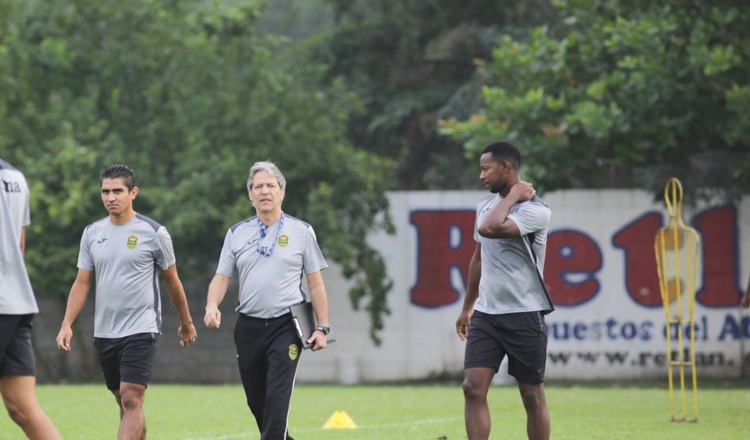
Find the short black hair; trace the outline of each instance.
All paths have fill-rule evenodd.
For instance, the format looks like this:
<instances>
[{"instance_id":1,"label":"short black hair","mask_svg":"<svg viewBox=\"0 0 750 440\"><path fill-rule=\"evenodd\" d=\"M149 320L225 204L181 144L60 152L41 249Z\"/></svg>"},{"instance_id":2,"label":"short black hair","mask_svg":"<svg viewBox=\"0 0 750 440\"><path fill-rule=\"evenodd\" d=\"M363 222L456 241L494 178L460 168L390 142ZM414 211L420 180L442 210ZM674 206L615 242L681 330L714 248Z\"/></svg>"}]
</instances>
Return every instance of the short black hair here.
<instances>
[{"instance_id":1,"label":"short black hair","mask_svg":"<svg viewBox=\"0 0 750 440\"><path fill-rule=\"evenodd\" d=\"M498 163L504 160L508 161L515 170L520 170L522 162L520 150L513 144L507 141L499 141L486 146L482 151L482 154L491 153L494 161Z\"/></svg>"},{"instance_id":2,"label":"short black hair","mask_svg":"<svg viewBox=\"0 0 750 440\"><path fill-rule=\"evenodd\" d=\"M135 186L135 178L134 171L126 165L122 164L114 164L107 167L102 173L100 177L100 187L104 179L109 179L122 178L125 185L131 192Z\"/></svg>"}]
</instances>

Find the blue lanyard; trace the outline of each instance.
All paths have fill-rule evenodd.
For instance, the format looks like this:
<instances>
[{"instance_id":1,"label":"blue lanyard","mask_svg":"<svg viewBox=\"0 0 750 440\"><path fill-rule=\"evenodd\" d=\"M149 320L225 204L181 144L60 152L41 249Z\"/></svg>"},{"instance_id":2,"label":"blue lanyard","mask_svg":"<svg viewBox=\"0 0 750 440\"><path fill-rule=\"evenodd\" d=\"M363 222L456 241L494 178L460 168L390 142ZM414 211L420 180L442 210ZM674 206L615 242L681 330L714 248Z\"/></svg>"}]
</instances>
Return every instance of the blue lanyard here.
<instances>
[{"instance_id":1,"label":"blue lanyard","mask_svg":"<svg viewBox=\"0 0 750 440\"><path fill-rule=\"evenodd\" d=\"M275 245L279 238L281 230L283 227L285 219L285 214L282 212L281 218L280 218L275 238L270 246L266 251L265 247L261 247L261 239L266 237L268 232L268 227L261 221L258 216L257 220L260 231L260 238L257 242L257 251L261 256L269 257L274 249Z\"/></svg>"}]
</instances>

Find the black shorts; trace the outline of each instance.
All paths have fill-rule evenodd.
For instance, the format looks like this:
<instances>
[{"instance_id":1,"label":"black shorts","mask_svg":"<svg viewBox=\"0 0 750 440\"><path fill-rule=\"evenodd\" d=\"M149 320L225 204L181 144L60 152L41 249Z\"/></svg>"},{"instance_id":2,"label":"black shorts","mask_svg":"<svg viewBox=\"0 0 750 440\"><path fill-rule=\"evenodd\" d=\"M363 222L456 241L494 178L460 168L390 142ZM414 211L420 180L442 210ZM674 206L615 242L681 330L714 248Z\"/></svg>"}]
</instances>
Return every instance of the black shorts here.
<instances>
[{"instance_id":1,"label":"black shorts","mask_svg":"<svg viewBox=\"0 0 750 440\"><path fill-rule=\"evenodd\" d=\"M31 329L33 325L33 314L26 315L0 315L0 376L6 375L27 376L35 376L35 359L33 349L31 342Z\"/></svg>"},{"instance_id":2,"label":"black shorts","mask_svg":"<svg viewBox=\"0 0 750 440\"><path fill-rule=\"evenodd\" d=\"M507 354L508 358L508 373L513 376L518 382L526 384L538 384L544 381L546 360L547 332L542 313L538 312L530 312L494 315L487 314L475 311L471 319L465 353L464 368L492 368L498 371L501 363Z\"/></svg>"},{"instance_id":3,"label":"black shorts","mask_svg":"<svg viewBox=\"0 0 750 440\"><path fill-rule=\"evenodd\" d=\"M119 338L95 338L94 344L97 350L107 389L114 391L119 390L121 382L137 384L147 387L151 377L151 373L156 357L158 334L154 333L141 333Z\"/></svg>"}]
</instances>

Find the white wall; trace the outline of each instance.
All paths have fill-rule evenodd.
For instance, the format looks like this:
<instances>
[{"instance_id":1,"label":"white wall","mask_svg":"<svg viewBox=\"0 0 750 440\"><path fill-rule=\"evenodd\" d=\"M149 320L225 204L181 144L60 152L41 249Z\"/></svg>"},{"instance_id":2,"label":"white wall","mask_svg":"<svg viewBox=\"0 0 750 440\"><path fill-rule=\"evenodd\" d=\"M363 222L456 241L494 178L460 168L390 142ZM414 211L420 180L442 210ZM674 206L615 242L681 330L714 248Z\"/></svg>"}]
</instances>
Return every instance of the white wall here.
<instances>
[{"instance_id":1,"label":"white wall","mask_svg":"<svg viewBox=\"0 0 750 440\"><path fill-rule=\"evenodd\" d=\"M464 281L459 268L448 270L445 265L427 263L434 255L424 249L426 244L445 243L452 247L473 246L473 239L466 229L452 228L448 237L420 235L410 217L415 213L438 214L473 211L478 201L489 194L483 191L457 192L399 192L390 194L391 211L398 234L392 236L381 234L371 237L371 242L386 258L389 275L395 285L389 295L390 315L386 317L381 346L375 346L368 337L369 319L364 311L352 312L347 292L349 286L335 266L323 271L329 297L333 344L321 352L303 354L298 379L303 382L330 382L351 383L426 378L442 374L461 375L464 345L454 333L454 325L463 301ZM638 295L648 295L648 289L635 285L632 279L636 271L653 259L653 247L647 248L642 257L626 259L625 250L615 244L615 234L632 230L635 222L644 216L659 217L661 225L667 221L667 210L648 194L638 191L593 190L554 192L543 197L553 211L550 234L566 232L588 240L595 250L583 259L600 259L600 267L593 270L549 273L560 260L548 256L545 279L563 279L575 290L578 283L595 282L599 286L587 301L573 306L560 306L546 319L550 331L547 371L548 379L630 378L666 376L666 341L663 335L665 316L662 307L647 307L638 303ZM746 285L750 255L744 250L750 248L750 202L736 207L723 207L720 219L713 210L722 206L705 206L692 213L683 213L685 224L703 214L702 240L711 239L710 257L709 274L701 263L698 290L705 284L722 288L720 292L707 291L702 298L738 298ZM699 376L739 376L744 339L750 337L750 319L734 305L706 305L697 303L695 313ZM419 277L450 277L450 287L459 294L452 303L429 306L417 305L412 301L413 290ZM654 233L628 238L626 247L638 241L652 247ZM563 247L561 252L571 251L583 255L583 250ZM434 293L443 300L451 296L451 292ZM736 222L726 222L734 215Z\"/></svg>"}]
</instances>

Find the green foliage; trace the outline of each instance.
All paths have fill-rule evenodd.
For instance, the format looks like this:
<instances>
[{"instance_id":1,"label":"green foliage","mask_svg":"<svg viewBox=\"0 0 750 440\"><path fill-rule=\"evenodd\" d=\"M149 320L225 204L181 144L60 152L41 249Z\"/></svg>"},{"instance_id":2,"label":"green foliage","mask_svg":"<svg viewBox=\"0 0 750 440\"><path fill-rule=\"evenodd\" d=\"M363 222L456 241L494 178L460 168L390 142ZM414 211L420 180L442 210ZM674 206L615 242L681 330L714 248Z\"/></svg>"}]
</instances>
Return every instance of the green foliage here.
<instances>
[{"instance_id":1,"label":"green foliage","mask_svg":"<svg viewBox=\"0 0 750 440\"><path fill-rule=\"evenodd\" d=\"M266 0L267 5L262 15L257 22L255 28L260 34L279 35L285 36L296 41L304 41L318 34L328 32L333 22L333 14L325 4L326 0L306 0L301 2L296 0Z\"/></svg>"},{"instance_id":2,"label":"green foliage","mask_svg":"<svg viewBox=\"0 0 750 440\"><path fill-rule=\"evenodd\" d=\"M397 176L399 189L449 189L477 187L476 164L473 160L469 163L459 142L438 134L437 121L441 118L468 116L478 104L478 83L475 73L475 60L489 57L493 43L504 33L512 33L532 24L538 24L554 18L548 0L517 0L506 2L491 0L460 2L449 0L360 0L350 1L328 0L334 9L337 26L327 37L319 40L313 59L330 62L329 77L343 79L361 97L365 107L363 113L352 119L349 125L349 137L356 144L398 162Z\"/></svg>"},{"instance_id":3,"label":"green foliage","mask_svg":"<svg viewBox=\"0 0 750 440\"><path fill-rule=\"evenodd\" d=\"M490 141L503 137L517 143L524 149L528 174L535 184L550 189L577 187L642 186L660 194L668 177L679 177L689 193L700 187L711 187L730 198L750 191L750 99L750 7L730 1L713 2L670 0L659 2L556 0L567 26L563 33L538 27L522 39L504 38L494 50L492 58L479 66L484 83L482 108L474 118L443 120L441 131L463 141L471 154Z\"/></svg>"},{"instance_id":4,"label":"green foliage","mask_svg":"<svg viewBox=\"0 0 750 440\"><path fill-rule=\"evenodd\" d=\"M0 156L23 169L33 189L28 262L37 294L64 299L74 276L78 242L84 226L106 215L98 196L98 174L109 163L128 163L136 172L136 184L141 188L135 209L166 225L174 238L182 278L193 278L207 285L206 273L215 266L227 227L253 214L245 188L248 167L257 160L275 160L289 181L284 210L313 224L325 253L344 267L346 275L354 279L354 306L365 300L372 309L373 339L380 328L390 283L384 271L382 258L364 240L369 232L392 228L385 193L394 171L391 162L353 148L346 138L346 121L361 108L359 100L337 81L325 85L321 78L322 66L279 63L273 56L278 38L257 35L253 27L263 10L252 2L146 1L92 3L76 0L52 2L0 0L0 85Z\"/></svg>"}]
</instances>

